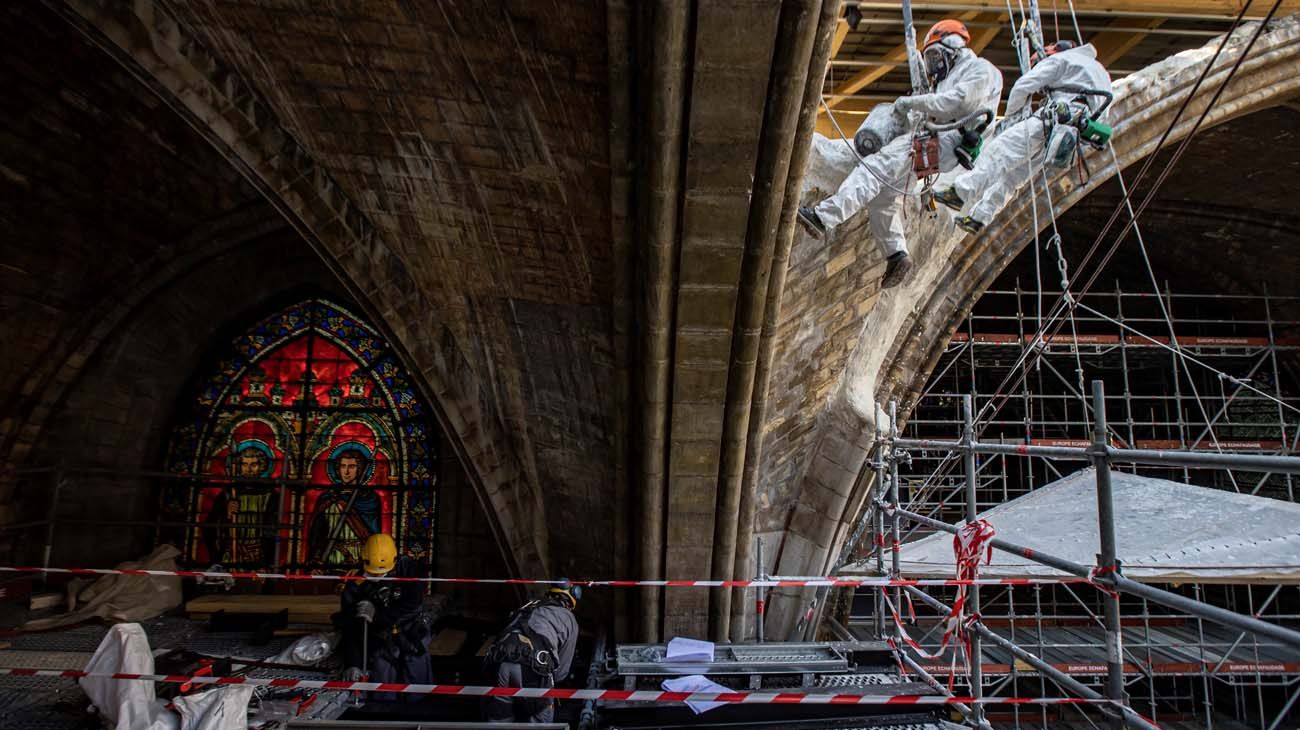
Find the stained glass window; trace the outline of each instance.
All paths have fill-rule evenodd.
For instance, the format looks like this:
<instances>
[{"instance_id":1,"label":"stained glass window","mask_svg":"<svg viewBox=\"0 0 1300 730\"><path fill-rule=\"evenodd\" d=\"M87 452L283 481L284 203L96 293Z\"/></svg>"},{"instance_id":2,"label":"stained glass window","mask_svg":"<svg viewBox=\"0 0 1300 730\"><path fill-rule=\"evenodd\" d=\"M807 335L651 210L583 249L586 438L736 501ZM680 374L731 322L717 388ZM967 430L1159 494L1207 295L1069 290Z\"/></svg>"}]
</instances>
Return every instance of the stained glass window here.
<instances>
[{"instance_id":1,"label":"stained glass window","mask_svg":"<svg viewBox=\"0 0 1300 730\"><path fill-rule=\"evenodd\" d=\"M392 534L403 552L433 567L436 435L430 413L392 349L375 330L340 305L314 297L264 319L230 342L197 386L197 391L173 432L169 450L169 470L178 476L163 489L164 539L182 545L188 563L203 566L218 563L229 568L281 567L308 570L350 569L358 565L363 539L380 530Z\"/></svg>"}]
</instances>

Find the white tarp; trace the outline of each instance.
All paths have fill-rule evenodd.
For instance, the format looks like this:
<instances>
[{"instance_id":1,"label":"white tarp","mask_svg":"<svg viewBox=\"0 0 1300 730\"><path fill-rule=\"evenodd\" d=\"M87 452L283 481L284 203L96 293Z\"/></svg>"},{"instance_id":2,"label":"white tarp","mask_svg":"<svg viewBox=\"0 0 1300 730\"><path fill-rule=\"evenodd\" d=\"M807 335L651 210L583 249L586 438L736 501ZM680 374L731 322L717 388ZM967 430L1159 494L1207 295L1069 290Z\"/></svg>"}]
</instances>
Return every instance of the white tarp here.
<instances>
[{"instance_id":1,"label":"white tarp","mask_svg":"<svg viewBox=\"0 0 1300 730\"><path fill-rule=\"evenodd\" d=\"M77 680L109 727L118 730L245 730L247 726L247 707L255 688L251 686L232 686L209 689L198 693L174 698L171 709L156 697L154 684L148 681L118 680L102 677L84 677ZM154 662L147 635L139 624L125 623L111 627L84 669L90 673L154 674Z\"/></svg>"},{"instance_id":2,"label":"white tarp","mask_svg":"<svg viewBox=\"0 0 1300 730\"><path fill-rule=\"evenodd\" d=\"M175 730L180 727L179 717L165 708L155 697L155 688L153 682L118 680L101 677L85 677L77 680L108 726L118 730ZM84 669L91 673L117 673L150 674L154 673L154 663L146 633L139 624L129 623L111 627Z\"/></svg>"},{"instance_id":3,"label":"white tarp","mask_svg":"<svg viewBox=\"0 0 1300 730\"><path fill-rule=\"evenodd\" d=\"M79 590L69 590L69 612L57 616L30 621L23 628L27 630L46 630L99 618L115 621L141 621L153 618L179 605L182 599L181 579L176 577L105 575L88 585L78 584ZM180 556L179 550L173 546L163 544L142 559L118 564L117 569L178 570L176 558Z\"/></svg>"},{"instance_id":4,"label":"white tarp","mask_svg":"<svg viewBox=\"0 0 1300 730\"><path fill-rule=\"evenodd\" d=\"M1125 576L1146 582L1242 583L1247 582L1300 583L1300 504L1112 471L1117 551ZM1087 468L980 514L995 527L998 538L1078 563L1093 566L1099 547L1094 470ZM942 532L902 546L901 569L906 577L952 578L955 570L951 535ZM980 566L980 577L1059 577L1061 572L1004 551L994 550L992 564ZM848 575L874 573L874 564L859 563L841 572Z\"/></svg>"}]
</instances>

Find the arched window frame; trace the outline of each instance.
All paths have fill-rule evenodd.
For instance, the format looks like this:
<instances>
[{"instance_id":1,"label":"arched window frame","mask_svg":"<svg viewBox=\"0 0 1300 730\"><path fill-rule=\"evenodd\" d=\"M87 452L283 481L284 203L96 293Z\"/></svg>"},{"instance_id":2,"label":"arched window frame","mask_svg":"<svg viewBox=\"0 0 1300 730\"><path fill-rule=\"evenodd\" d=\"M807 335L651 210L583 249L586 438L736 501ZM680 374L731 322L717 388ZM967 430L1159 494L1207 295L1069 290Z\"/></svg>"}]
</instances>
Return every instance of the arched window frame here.
<instances>
[{"instance_id":1,"label":"arched window frame","mask_svg":"<svg viewBox=\"0 0 1300 730\"><path fill-rule=\"evenodd\" d=\"M298 302L256 322L227 343L202 373L172 432L168 454L168 470L178 476L163 488L161 539L179 544L189 565L220 563L227 568L280 568L315 571L355 568L361 539L376 528L391 532L402 550L431 569L435 563L437 435L430 410L392 347L377 330L339 304L318 296Z\"/></svg>"}]
</instances>

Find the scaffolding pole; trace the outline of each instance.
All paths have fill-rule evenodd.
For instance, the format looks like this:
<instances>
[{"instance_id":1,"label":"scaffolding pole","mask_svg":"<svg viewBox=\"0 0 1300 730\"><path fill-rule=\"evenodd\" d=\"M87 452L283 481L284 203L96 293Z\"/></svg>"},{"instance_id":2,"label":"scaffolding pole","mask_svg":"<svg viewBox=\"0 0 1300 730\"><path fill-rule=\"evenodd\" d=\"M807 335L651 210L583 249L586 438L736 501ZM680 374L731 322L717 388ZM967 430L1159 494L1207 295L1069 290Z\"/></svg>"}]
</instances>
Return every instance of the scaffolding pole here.
<instances>
[{"instance_id":1,"label":"scaffolding pole","mask_svg":"<svg viewBox=\"0 0 1300 730\"><path fill-rule=\"evenodd\" d=\"M1102 575L1118 575L1119 567L1117 560L1112 483L1106 448L1109 437L1106 423L1104 386L1101 380L1093 380L1092 387L1094 417L1093 456L1097 488L1098 522L1100 553L1097 557L1098 573ZM1107 673L1106 694L1109 699L1120 704L1127 704L1124 686L1122 640L1119 598L1118 593L1104 593L1103 598L1106 639Z\"/></svg>"},{"instance_id":2,"label":"scaffolding pole","mask_svg":"<svg viewBox=\"0 0 1300 730\"><path fill-rule=\"evenodd\" d=\"M1043 660L1040 656L1028 651L991 630L978 619L972 625L977 635L997 645L1031 666L1069 692L1086 699L1100 700L1106 698L1087 686ZM1123 723L1129 727L1141 730L1159 730L1156 726L1126 706L1104 708L1108 711L1120 710ZM949 613L951 608L917 587L909 586L905 589L913 596L942 613Z\"/></svg>"},{"instance_id":3,"label":"scaffolding pole","mask_svg":"<svg viewBox=\"0 0 1300 730\"><path fill-rule=\"evenodd\" d=\"M963 453L965 477L965 508L967 525L973 523L977 520L976 488L976 465L974 452L968 448ZM972 695L977 698L983 698L982 648L979 633L970 636L968 660L970 664L970 684ZM974 441L972 406L972 399L970 395L964 395L962 401L962 413L964 424L963 439L968 445ZM978 616L980 611L980 587L972 584L968 591L969 601L973 614ZM983 720L983 707L977 702L974 708L975 720L979 721Z\"/></svg>"}]
</instances>

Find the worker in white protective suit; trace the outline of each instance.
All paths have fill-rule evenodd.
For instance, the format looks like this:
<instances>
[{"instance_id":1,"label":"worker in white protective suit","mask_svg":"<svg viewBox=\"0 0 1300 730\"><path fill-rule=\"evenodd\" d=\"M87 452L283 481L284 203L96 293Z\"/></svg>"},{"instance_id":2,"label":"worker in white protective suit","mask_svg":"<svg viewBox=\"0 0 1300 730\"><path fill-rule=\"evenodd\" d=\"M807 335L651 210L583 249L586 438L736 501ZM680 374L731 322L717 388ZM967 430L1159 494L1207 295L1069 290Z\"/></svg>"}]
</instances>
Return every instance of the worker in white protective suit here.
<instances>
[{"instance_id":1,"label":"worker in white protective suit","mask_svg":"<svg viewBox=\"0 0 1300 730\"><path fill-rule=\"evenodd\" d=\"M1076 46L1070 41L1062 40L1045 48L1041 60L1036 53L1031 59L1031 69L1014 84L1009 96L1001 130L985 148L972 169L957 176L952 187L936 190L934 199L961 213L964 209L969 212L956 218L957 225L972 233L978 233L1006 203L1018 186L1030 178L1045 162L1047 149L1057 125L1079 125L1105 108L1113 91L1109 74L1097 59L1096 49L1090 44ZM1046 93L1049 99L1033 114L1028 107L1031 97L1038 92Z\"/></svg>"},{"instance_id":2,"label":"worker in white protective suit","mask_svg":"<svg viewBox=\"0 0 1300 730\"><path fill-rule=\"evenodd\" d=\"M869 212L869 230L886 254L887 264L881 286L886 289L901 283L912 267L900 213L903 198L915 188L916 179L912 162L912 134L903 133L860 162L838 188L837 192L814 207L800 207L798 220L811 235L821 237L865 207ZM955 19L944 19L935 24L925 35L922 55L934 92L902 97L894 103L895 113L905 116L914 114L933 124L952 124L984 110L995 112L1003 86L1001 71L967 47L971 36L964 24ZM962 130L950 130L939 134L939 160L941 172L954 169L958 163L957 149L963 142Z\"/></svg>"}]
</instances>

